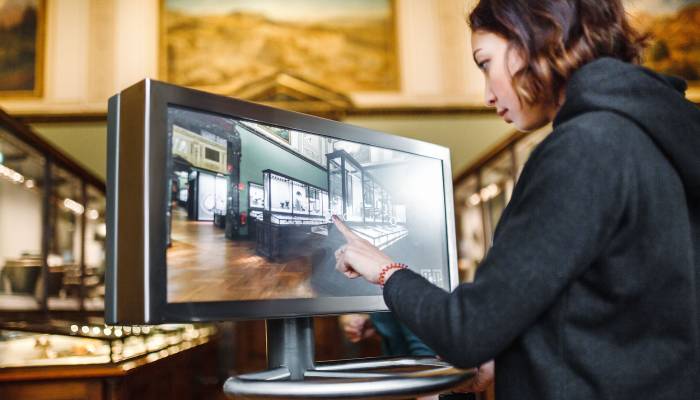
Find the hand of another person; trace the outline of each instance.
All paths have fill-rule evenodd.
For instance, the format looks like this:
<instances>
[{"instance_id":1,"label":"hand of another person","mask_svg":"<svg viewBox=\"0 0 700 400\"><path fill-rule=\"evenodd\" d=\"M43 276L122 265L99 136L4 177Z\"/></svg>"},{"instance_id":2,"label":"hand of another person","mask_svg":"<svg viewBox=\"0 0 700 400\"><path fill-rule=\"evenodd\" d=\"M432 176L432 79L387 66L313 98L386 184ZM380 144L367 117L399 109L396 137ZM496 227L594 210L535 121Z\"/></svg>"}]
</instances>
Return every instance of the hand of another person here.
<instances>
[{"instance_id":1,"label":"hand of another person","mask_svg":"<svg viewBox=\"0 0 700 400\"><path fill-rule=\"evenodd\" d=\"M376 333L368 314L348 314L340 316L339 320L344 333L346 337L351 343L356 343L372 336Z\"/></svg>"},{"instance_id":2,"label":"hand of another person","mask_svg":"<svg viewBox=\"0 0 700 400\"><path fill-rule=\"evenodd\" d=\"M383 267L387 266L394 261L366 240L361 238L351 231L340 218L334 215L333 220L336 227L348 242L339 248L335 253L336 261L336 269L351 279L361 276L372 283L379 283L379 275ZM385 281L389 276L396 270L389 270L385 276Z\"/></svg>"}]
</instances>

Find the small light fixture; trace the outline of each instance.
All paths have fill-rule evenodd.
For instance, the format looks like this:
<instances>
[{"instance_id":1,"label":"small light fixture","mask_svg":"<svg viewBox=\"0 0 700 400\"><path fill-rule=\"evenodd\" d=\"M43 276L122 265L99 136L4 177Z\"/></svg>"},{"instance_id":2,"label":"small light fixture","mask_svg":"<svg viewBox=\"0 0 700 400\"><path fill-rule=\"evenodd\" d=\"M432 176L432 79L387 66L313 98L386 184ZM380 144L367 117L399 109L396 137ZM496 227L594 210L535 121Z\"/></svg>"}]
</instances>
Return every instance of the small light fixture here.
<instances>
[{"instance_id":1,"label":"small light fixture","mask_svg":"<svg viewBox=\"0 0 700 400\"><path fill-rule=\"evenodd\" d=\"M71 199L67 198L66 198L63 203L64 207L71 211L72 212L78 215L82 215L84 212L84 206L77 202Z\"/></svg>"}]
</instances>

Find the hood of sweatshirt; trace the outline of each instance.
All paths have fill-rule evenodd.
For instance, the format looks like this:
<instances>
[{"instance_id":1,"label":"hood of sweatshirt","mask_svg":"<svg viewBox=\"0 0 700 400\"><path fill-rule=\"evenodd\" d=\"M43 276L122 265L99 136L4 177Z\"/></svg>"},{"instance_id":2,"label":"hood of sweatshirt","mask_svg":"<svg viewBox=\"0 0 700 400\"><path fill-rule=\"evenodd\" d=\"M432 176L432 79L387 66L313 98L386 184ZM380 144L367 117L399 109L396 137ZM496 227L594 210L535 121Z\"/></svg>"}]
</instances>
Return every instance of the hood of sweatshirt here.
<instances>
[{"instance_id":1,"label":"hood of sweatshirt","mask_svg":"<svg viewBox=\"0 0 700 400\"><path fill-rule=\"evenodd\" d=\"M646 132L674 166L681 178L691 207L700 207L700 108L685 98L686 83L681 79L660 74L643 67L611 58L600 58L582 67L574 73L567 85L565 102L554 120L554 127L581 114L594 111L610 111L623 116L633 121Z\"/></svg>"}]
</instances>

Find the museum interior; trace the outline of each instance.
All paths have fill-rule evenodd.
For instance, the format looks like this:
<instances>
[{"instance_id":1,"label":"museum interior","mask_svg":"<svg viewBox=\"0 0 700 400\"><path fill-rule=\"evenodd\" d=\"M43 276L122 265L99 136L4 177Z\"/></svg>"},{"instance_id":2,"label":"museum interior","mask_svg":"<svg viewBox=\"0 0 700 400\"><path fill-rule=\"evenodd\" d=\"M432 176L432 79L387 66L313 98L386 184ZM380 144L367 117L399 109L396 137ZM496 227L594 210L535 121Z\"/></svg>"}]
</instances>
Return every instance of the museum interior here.
<instances>
[{"instance_id":1,"label":"museum interior","mask_svg":"<svg viewBox=\"0 0 700 400\"><path fill-rule=\"evenodd\" d=\"M221 386L229 375L264 369L266 361L265 323L261 320L157 325L107 325L104 318L107 235L107 102L110 97L146 78L328 119L444 146L450 149L459 280L471 282L529 154L551 131L547 128L527 133L518 132L484 104L484 79L473 61L465 17L473 0L363 0L355 2L300 0L291 7L283 1L109 0L0 0L0 177L0 399L180 399L225 398ZM318 135L172 107L168 112L169 133L172 139L168 211L168 301L177 302L323 297L345 285L330 283L298 248L324 245L333 215L343 215L356 233L384 251L401 254L412 250L411 235L424 224L425 206L412 201L418 192L432 189L418 186L397 196L391 180L411 161L402 154ZM339 316L314 317L317 360L334 360L383 355L382 339L376 334L356 343L346 338ZM356 284L352 293L380 294L376 286ZM428 270L424 276L439 285L445 277ZM687 95L700 102L700 86L691 87ZM494 399L492 387L477 397ZM700 61L692 72L700 80Z\"/></svg>"}]
</instances>

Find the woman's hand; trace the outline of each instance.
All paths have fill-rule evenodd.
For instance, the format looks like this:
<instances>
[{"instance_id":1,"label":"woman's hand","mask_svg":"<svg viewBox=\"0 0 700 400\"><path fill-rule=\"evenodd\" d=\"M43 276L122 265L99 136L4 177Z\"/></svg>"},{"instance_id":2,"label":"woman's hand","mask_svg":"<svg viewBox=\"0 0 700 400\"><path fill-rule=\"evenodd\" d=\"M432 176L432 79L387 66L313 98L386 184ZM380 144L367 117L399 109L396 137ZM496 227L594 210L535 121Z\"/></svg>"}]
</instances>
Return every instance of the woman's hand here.
<instances>
[{"instance_id":1,"label":"woman's hand","mask_svg":"<svg viewBox=\"0 0 700 400\"><path fill-rule=\"evenodd\" d=\"M377 284L379 279L379 274L383 268L393 262L390 258L373 245L366 240L361 238L349 229L340 218L334 215L333 220L336 227L348 242L339 248L335 253L336 261L336 269L345 275L349 278L356 278L361 276L370 282ZM385 276L386 281L390 275L396 270L389 270Z\"/></svg>"}]
</instances>

